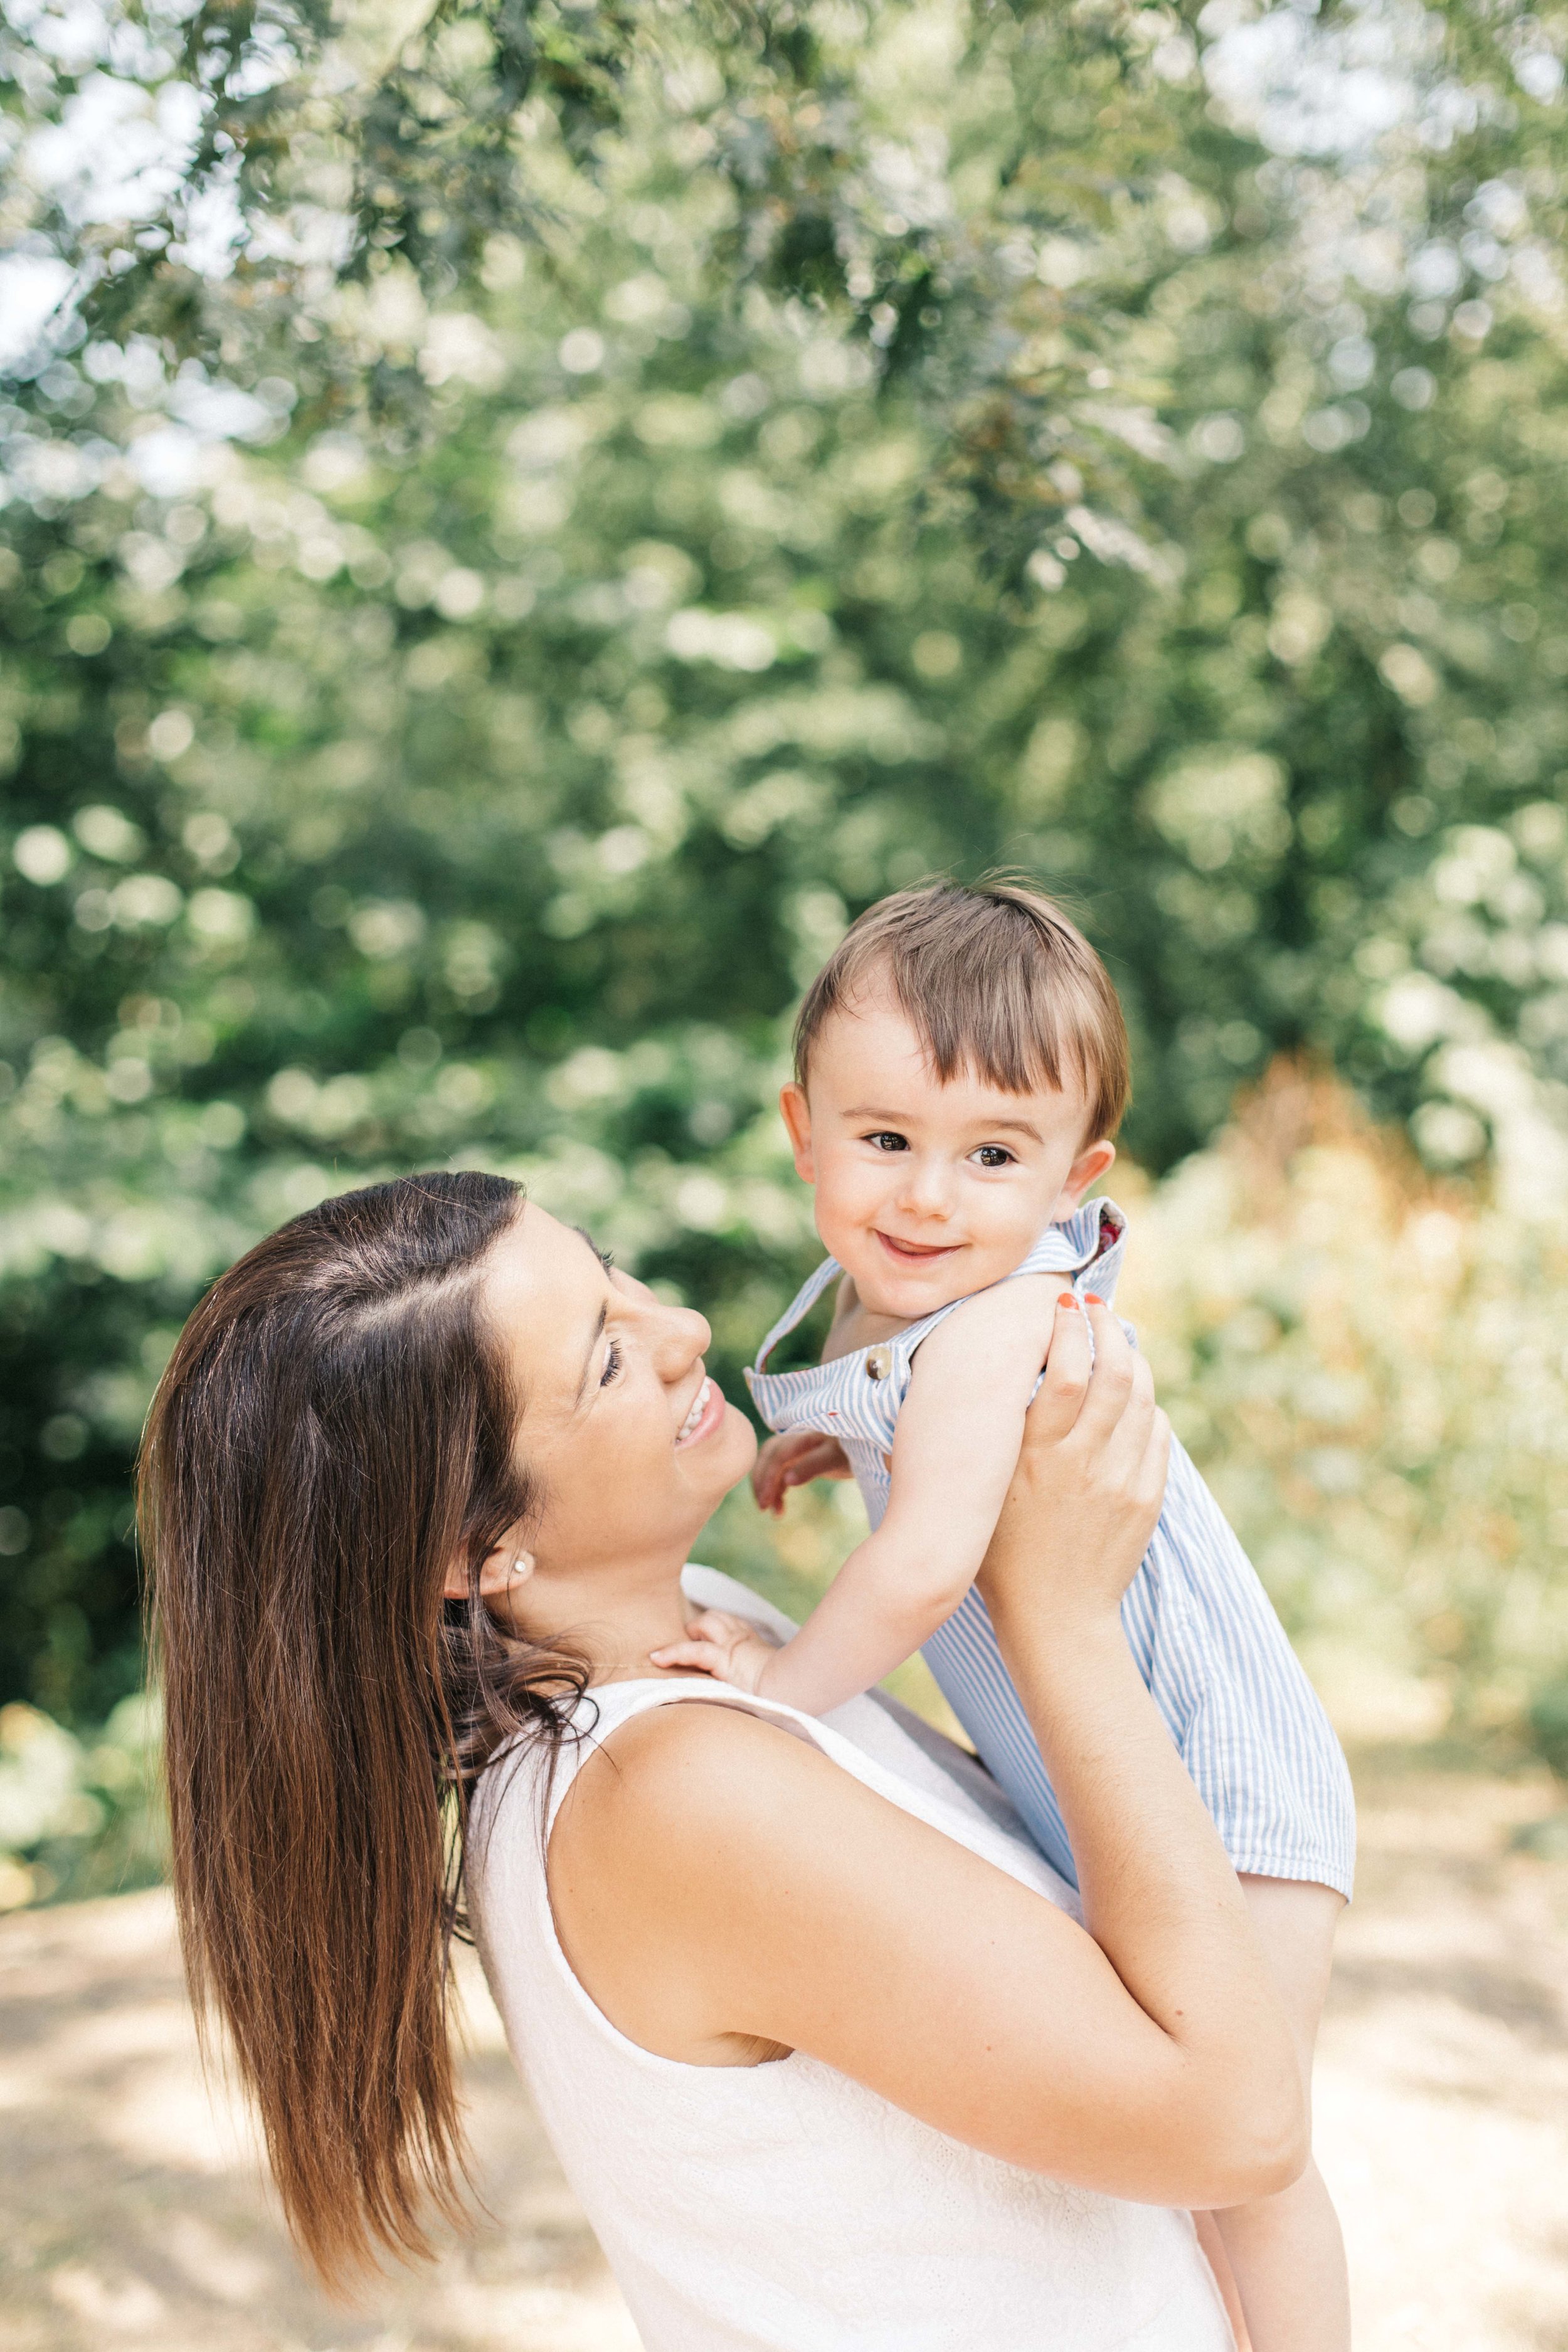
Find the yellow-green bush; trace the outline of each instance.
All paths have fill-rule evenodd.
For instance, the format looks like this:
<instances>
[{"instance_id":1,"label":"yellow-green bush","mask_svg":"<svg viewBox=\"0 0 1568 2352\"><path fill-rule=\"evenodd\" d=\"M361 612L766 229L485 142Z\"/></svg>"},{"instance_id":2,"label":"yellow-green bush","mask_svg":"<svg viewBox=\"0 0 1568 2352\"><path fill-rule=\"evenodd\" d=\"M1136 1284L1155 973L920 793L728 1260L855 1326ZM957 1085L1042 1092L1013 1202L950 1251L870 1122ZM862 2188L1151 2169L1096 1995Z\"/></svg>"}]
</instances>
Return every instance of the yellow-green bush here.
<instances>
[{"instance_id":1,"label":"yellow-green bush","mask_svg":"<svg viewBox=\"0 0 1568 2352\"><path fill-rule=\"evenodd\" d=\"M1333 1085L1280 1070L1220 1139L1131 1202L1138 1213L1124 1293L1179 1432L1207 1474L1347 1732L1417 1735L1522 1726L1531 1696L1562 1674L1568 1653L1568 1218L1550 1200L1521 1209L1432 1184L1394 1139L1369 1129Z\"/></svg>"}]
</instances>

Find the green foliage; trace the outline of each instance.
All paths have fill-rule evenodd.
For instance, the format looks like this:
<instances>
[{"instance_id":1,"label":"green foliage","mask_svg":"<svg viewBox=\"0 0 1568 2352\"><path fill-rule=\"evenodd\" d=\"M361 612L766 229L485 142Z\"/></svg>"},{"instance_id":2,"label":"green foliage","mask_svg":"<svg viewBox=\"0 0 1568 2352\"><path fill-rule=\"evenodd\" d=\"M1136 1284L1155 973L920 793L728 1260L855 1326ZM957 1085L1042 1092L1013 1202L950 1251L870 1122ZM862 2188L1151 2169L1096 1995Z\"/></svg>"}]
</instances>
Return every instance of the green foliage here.
<instances>
[{"instance_id":1,"label":"green foliage","mask_svg":"<svg viewBox=\"0 0 1568 2352\"><path fill-rule=\"evenodd\" d=\"M1529 1720L1534 1742L1544 1759L1559 1776L1568 1780L1568 1679L1561 1679L1544 1685L1531 1706Z\"/></svg>"},{"instance_id":2,"label":"green foliage","mask_svg":"<svg viewBox=\"0 0 1568 2352\"><path fill-rule=\"evenodd\" d=\"M49 1717L18 1702L0 1709L0 1912L60 1897L79 1898L154 1883L163 1873L165 1843L157 1777L158 1731L155 1708L142 1696L123 1699L91 1740L80 1740Z\"/></svg>"},{"instance_id":3,"label":"green foliage","mask_svg":"<svg viewBox=\"0 0 1568 2352\"><path fill-rule=\"evenodd\" d=\"M124 1468L153 1378L198 1287L258 1231L333 1187L419 1162L504 1164L710 1313L729 1381L810 1254L808 1216L770 1112L790 1002L853 911L928 870L1020 864L1068 895L1113 963L1138 1042L1133 1150L1162 1169L1207 1139L1241 1080L1302 1044L1327 1054L1437 1162L1552 1181L1568 1054L1560 507L1562 131L1551 27L1461 8L1382 37L1357 15L1083 6L443 6L425 18L284 6L85 20L11 0L7 242L69 289L30 351L11 352L4 429L0 1102L0 1690L98 1720L140 1675ZM1391 101L1375 136L1331 119L1374 70ZM113 122L162 121L138 176L115 164Z\"/></svg>"}]
</instances>

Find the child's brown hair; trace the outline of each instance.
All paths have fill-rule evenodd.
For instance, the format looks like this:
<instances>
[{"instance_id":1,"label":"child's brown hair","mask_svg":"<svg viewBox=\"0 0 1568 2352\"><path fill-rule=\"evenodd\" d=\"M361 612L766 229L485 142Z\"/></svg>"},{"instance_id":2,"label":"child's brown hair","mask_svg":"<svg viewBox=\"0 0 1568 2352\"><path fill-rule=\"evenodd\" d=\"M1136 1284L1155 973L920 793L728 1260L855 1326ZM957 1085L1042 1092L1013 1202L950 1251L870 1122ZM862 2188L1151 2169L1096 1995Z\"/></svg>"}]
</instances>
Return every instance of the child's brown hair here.
<instances>
[{"instance_id":1,"label":"child's brown hair","mask_svg":"<svg viewBox=\"0 0 1568 2352\"><path fill-rule=\"evenodd\" d=\"M973 887L945 880L893 894L861 914L811 985L797 1018L794 1038L796 1076L805 1085L812 1050L827 1021L882 980L915 1029L941 1081L967 1068L1003 1091L1018 1093L1079 1083L1089 1099L1086 1140L1113 1137L1128 1105L1131 1085L1127 1033L1116 991L1101 961L1080 931L1047 897L1022 883L990 878Z\"/></svg>"}]
</instances>

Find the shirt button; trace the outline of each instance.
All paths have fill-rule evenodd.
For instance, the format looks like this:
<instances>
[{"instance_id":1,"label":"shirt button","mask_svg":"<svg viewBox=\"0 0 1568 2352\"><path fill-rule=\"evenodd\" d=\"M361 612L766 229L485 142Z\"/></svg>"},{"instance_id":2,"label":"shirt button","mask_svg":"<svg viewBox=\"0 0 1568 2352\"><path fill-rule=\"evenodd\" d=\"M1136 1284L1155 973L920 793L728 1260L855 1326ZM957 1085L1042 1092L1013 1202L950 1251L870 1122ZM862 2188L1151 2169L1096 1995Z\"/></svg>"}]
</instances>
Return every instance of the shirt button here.
<instances>
[{"instance_id":1,"label":"shirt button","mask_svg":"<svg viewBox=\"0 0 1568 2352\"><path fill-rule=\"evenodd\" d=\"M865 1360L865 1368L867 1375L871 1381L879 1382L889 1376L892 1367L892 1355L889 1348L879 1345L868 1349Z\"/></svg>"}]
</instances>

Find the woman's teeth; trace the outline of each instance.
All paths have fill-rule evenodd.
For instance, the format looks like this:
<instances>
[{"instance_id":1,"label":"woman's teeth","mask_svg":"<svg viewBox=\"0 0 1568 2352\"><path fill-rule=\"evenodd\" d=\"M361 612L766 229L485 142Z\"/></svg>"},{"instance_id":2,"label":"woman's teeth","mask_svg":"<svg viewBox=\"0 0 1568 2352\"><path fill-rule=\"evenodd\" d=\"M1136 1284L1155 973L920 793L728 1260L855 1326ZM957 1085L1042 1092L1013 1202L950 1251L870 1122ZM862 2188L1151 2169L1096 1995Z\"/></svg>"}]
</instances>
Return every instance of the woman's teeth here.
<instances>
[{"instance_id":1,"label":"woman's teeth","mask_svg":"<svg viewBox=\"0 0 1568 2352\"><path fill-rule=\"evenodd\" d=\"M678 1434L678 1444L691 1434L698 1424L708 1404L711 1391L711 1381L705 1378Z\"/></svg>"}]
</instances>

